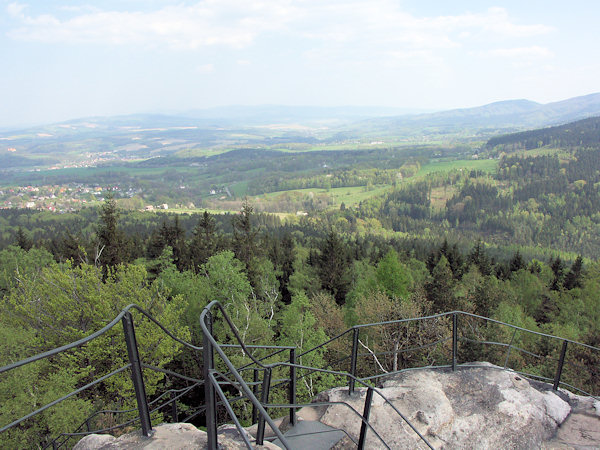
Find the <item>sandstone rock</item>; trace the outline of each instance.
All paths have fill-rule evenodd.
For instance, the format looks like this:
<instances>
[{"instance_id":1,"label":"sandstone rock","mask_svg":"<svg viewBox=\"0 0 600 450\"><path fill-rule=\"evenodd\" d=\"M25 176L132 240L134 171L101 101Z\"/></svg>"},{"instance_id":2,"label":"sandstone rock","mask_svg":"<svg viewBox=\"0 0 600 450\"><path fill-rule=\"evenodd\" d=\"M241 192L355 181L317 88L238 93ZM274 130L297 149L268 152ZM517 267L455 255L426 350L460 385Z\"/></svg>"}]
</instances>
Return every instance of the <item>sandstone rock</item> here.
<instances>
[{"instance_id":1,"label":"sandstone rock","mask_svg":"<svg viewBox=\"0 0 600 450\"><path fill-rule=\"evenodd\" d=\"M380 391L413 425L435 448L539 448L542 442L554 436L557 428L569 414L571 408L567 402L553 392L541 392L533 387L528 380L512 372L482 363L479 367L468 369L464 368L455 372L430 370L411 371L392 377L384 382ZM391 448L426 448L417 435L383 398L375 393L372 406L370 424ZM360 427L360 417L345 405L335 405L329 407L320 420L330 426L345 429L353 438L358 439ZM359 389L355 396L349 397L346 388L338 388L325 392L318 400L337 402L344 401L356 411L363 413L366 389ZM380 448L383 444L371 430L367 436L367 448Z\"/></svg>"},{"instance_id":2,"label":"sandstone rock","mask_svg":"<svg viewBox=\"0 0 600 450\"><path fill-rule=\"evenodd\" d=\"M74 450L136 450L140 449L149 450L194 450L207 448L207 438L206 433L187 423L177 423L175 424L163 424L153 427L152 435L148 437L142 436L140 431L129 433L117 438L107 435L92 434L83 438L74 446ZM246 449L246 445L234 425L224 425L218 429L218 439L220 447L226 450L237 450ZM265 445L254 447L277 450L281 449L265 441Z\"/></svg>"},{"instance_id":3,"label":"sandstone rock","mask_svg":"<svg viewBox=\"0 0 600 450\"><path fill-rule=\"evenodd\" d=\"M513 372L485 363L480 363L472 368L459 367L458 371L425 369L404 372L386 379L378 390L383 396L374 393L369 424L374 428L367 433L366 449L378 449L384 447L378 435L393 449L412 448L427 448L414 430L403 420L402 415L436 448L519 449L600 448L600 402L592 398L578 396L567 391L553 392L550 385L527 379ZM315 405L301 409L297 416L299 421L306 420L305 425L317 421L334 428L344 430L347 434L334 445L334 449L354 448L359 437L367 388L357 388L354 395L349 397L347 387L330 389L318 395L313 402L335 402L328 406ZM78 450L142 449L197 449L206 447L206 434L189 424L164 424L154 428L153 436L145 438L137 431L117 438L104 435L91 435L81 440L74 448ZM234 425L224 425L218 429L220 447L227 449L243 449L246 445ZM289 420L286 416L276 422L282 432L289 428ZM246 432L252 443L255 427L250 427ZM272 444L266 442L263 448L279 449ZM289 431L292 436L300 427Z\"/></svg>"},{"instance_id":4,"label":"sandstone rock","mask_svg":"<svg viewBox=\"0 0 600 450\"><path fill-rule=\"evenodd\" d=\"M102 450L125 449L139 449L143 448L148 450L169 449L191 450L205 447L207 442L206 433L197 429L195 426L185 423L177 423L175 424L162 424L153 428L152 436L148 437L143 436L140 431L129 433L117 438L111 436L92 434L82 439L74 446L74 450Z\"/></svg>"},{"instance_id":5,"label":"sandstone rock","mask_svg":"<svg viewBox=\"0 0 600 450\"><path fill-rule=\"evenodd\" d=\"M74 450L98 450L104 448L110 448L110 445L114 443L117 439L110 435L91 434L83 438L74 446Z\"/></svg>"}]
</instances>

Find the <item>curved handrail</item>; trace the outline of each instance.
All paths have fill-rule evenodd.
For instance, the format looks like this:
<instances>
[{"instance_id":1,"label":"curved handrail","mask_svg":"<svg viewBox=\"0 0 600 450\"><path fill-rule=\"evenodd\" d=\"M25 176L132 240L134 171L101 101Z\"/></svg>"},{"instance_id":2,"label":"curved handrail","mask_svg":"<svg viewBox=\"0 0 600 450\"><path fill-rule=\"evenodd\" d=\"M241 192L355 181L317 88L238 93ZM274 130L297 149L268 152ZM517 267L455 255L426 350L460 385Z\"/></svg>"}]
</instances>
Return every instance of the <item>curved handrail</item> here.
<instances>
[{"instance_id":1,"label":"curved handrail","mask_svg":"<svg viewBox=\"0 0 600 450\"><path fill-rule=\"evenodd\" d=\"M340 405L344 406L348 408L362 420L370 430L374 432L375 434L381 441L386 448L390 449L390 448L380 435L377 432L365 419L357 410L350 405L344 402L315 402L308 404L269 404L263 405L269 408L289 408L293 407L314 406ZM215 371L213 372L216 373L224 379L230 384L234 384L233 380L229 380L225 375L219 372ZM355 443L357 442L343 429L339 429L345 434ZM311 432L306 434L312 434Z\"/></svg>"},{"instance_id":2,"label":"curved handrail","mask_svg":"<svg viewBox=\"0 0 600 450\"><path fill-rule=\"evenodd\" d=\"M230 372L239 383L242 390L271 427L284 446L289 449L289 444L279 429L274 423L262 405L255 396L231 362L206 326L206 317L214 306L218 307L236 338L248 356L261 368L268 369L269 367L264 365L250 354L241 339L235 327L220 302L214 300L207 305L200 314L200 325L204 334L205 338L209 340L212 347L219 355L230 371Z\"/></svg>"},{"instance_id":3,"label":"curved handrail","mask_svg":"<svg viewBox=\"0 0 600 450\"><path fill-rule=\"evenodd\" d=\"M255 396L242 377L225 354L220 346L213 337L212 332L208 330L206 323L206 316L211 313L213 306L218 308L242 350L256 365L264 369L268 369L268 365L264 365L261 361L253 356L241 338L235 326L229 317L223 306L219 301L214 300L204 307L200 315L199 321L204 337L210 342L210 346L217 352L229 370L229 372L240 384L241 391L247 396L258 412L267 422L285 447L290 448L284 436L276 426L262 405ZM216 389L220 396L221 390L217 384ZM225 407L229 409L229 405ZM295 347L288 347L292 349ZM208 374L210 376L210 369Z\"/></svg>"},{"instance_id":4,"label":"curved handrail","mask_svg":"<svg viewBox=\"0 0 600 450\"><path fill-rule=\"evenodd\" d=\"M343 336L353 330L358 329L376 326L395 324L419 321L443 317L448 317L456 314L476 318L506 326L513 329L522 331L540 336L567 342L585 347L596 351L600 351L600 348L570 339L552 335L528 329L493 319L478 315L457 310L428 316L400 319L389 321L361 324L355 325L347 329L343 332L331 339L299 354L298 357L303 356L324 346Z\"/></svg>"},{"instance_id":5,"label":"curved handrail","mask_svg":"<svg viewBox=\"0 0 600 450\"><path fill-rule=\"evenodd\" d=\"M10 364L0 367L0 374L10 371L17 368L58 354L82 346L103 335L112 329L131 310L136 310L147 318L161 329L166 334L174 340L185 346L194 350L202 350L202 347L196 346L181 339L176 336L144 309L135 304L129 304L121 310L119 314L111 321L99 330L83 338L48 351L40 353ZM126 365L88 383L63 396L0 428L0 433L12 428L26 420L67 399L131 367L131 363ZM154 370L164 371L154 367L145 365L145 367ZM120 424L110 429L117 427L125 426L125 424ZM154 400L151 404L158 400L160 397ZM68 435L68 433L63 433L60 435ZM81 428L82 424L77 429ZM52 442L56 441L57 437Z\"/></svg>"},{"instance_id":6,"label":"curved handrail","mask_svg":"<svg viewBox=\"0 0 600 450\"><path fill-rule=\"evenodd\" d=\"M137 310L157 325L170 337L183 345L195 350L202 350L202 347L198 347L191 344L178 338L153 317L147 311L135 304L129 304L109 323L104 327L88 336L68 344L62 346L1 367L0 368L0 374L30 363L53 356L64 351L81 346L95 339L104 334L114 327L123 317L128 312L132 309Z\"/></svg>"},{"instance_id":7,"label":"curved handrail","mask_svg":"<svg viewBox=\"0 0 600 450\"><path fill-rule=\"evenodd\" d=\"M380 376L360 378L346 372L318 368L285 362L263 363L265 359L287 349L292 350L297 347L287 346L246 345L242 340L238 331L221 303L213 301L206 306L200 315L200 326L214 349L227 365L231 375L238 380L239 386L245 397L249 399L277 434L278 429L274 426L262 403L256 398L239 372L255 364L263 370L271 370L282 365L306 371L305 376L314 372L321 372L344 376L368 387L366 381ZM103 335L113 328L130 310L135 309L160 328L168 336L186 347L196 351L203 350L204 347L194 345L177 337L144 309L134 304L130 304L125 307L113 320L99 330L79 340L7 365L0 368L1 374L22 366L83 345ZM374 323L360 324L349 328L338 335L296 356L300 358L341 338L351 331L374 326L407 323L454 316L464 316L496 324L535 335L572 344L600 352L600 348L576 341L532 330L475 314L459 311L452 311L433 315ZM238 344L218 344L206 327L205 321L206 315L214 308L220 310ZM132 366L128 364L72 392L1 428L0 433L9 429L64 400ZM222 349L232 347L241 348L252 362L239 368L234 368ZM507 347L538 358L542 357L519 347L501 342L473 340L463 336L457 340ZM255 348L278 348L277 352L266 357L257 358L249 351ZM203 380L182 376L171 371L148 365L142 364L144 368L183 378L197 383ZM380 352L376 354L399 353L414 350L448 341L451 338L443 338L433 343L393 352ZM412 425L378 390L374 389L406 422L420 437L424 439ZM594 398L599 398L576 387L559 380L559 384L576 390ZM540 379L551 380L545 377L517 371L514 372ZM79 435L88 433L63 433L59 436ZM154 404L167 393L164 393L149 404ZM461 367L470 367L470 364L460 364ZM139 417L125 423L134 423ZM104 431L125 425L121 424ZM283 436L278 436L284 444ZM287 406L294 408L294 403ZM81 429L85 422L76 429Z\"/></svg>"},{"instance_id":8,"label":"curved handrail","mask_svg":"<svg viewBox=\"0 0 600 450\"><path fill-rule=\"evenodd\" d=\"M216 300L213 300L206 306L203 309L200 316L200 324L203 330L210 338L212 345L217 346L220 350L221 345L216 342L206 327L205 322L205 317L215 305L221 312L224 318L239 344L238 344L242 349L255 364L264 369L268 369L268 366L264 365L249 352L247 347L241 338L236 327L231 320L229 316L220 302Z\"/></svg>"},{"instance_id":9,"label":"curved handrail","mask_svg":"<svg viewBox=\"0 0 600 450\"><path fill-rule=\"evenodd\" d=\"M346 372L334 371L326 369L321 369L284 362L279 363L274 363L270 366L274 367L272 368L280 366L295 367L301 369L309 369L324 373L343 376L352 379L367 388L371 388L376 393L391 407L428 446L433 449L430 443L425 438L397 408L392 402L388 400L386 396L377 388L368 384L361 379Z\"/></svg>"},{"instance_id":10,"label":"curved handrail","mask_svg":"<svg viewBox=\"0 0 600 450\"><path fill-rule=\"evenodd\" d=\"M232 374L240 384L241 388L271 427L284 446L288 447L285 439L268 414L262 405L262 403L258 401L241 376L234 367L212 335L205 323L207 313L208 315L213 307L218 307L240 345L245 349L243 342L230 318L220 303L216 300L208 304L203 310L200 316L200 324L205 335L213 347L221 357L230 370ZM279 366L294 367L298 369L309 369L319 372L345 376L353 379L363 385L371 388L390 406L431 449L434 449L425 438L395 406L376 388L370 386L361 380L352 375L345 372L334 371L325 369L317 369L312 367L289 363L281 362L264 365L253 357L246 351L249 357L260 367L266 369L272 369Z\"/></svg>"},{"instance_id":11,"label":"curved handrail","mask_svg":"<svg viewBox=\"0 0 600 450\"><path fill-rule=\"evenodd\" d=\"M81 392L86 389L99 383L110 377L123 371L131 367L131 364L128 364L87 384L58 399L53 401L22 417L1 428L0 429L0 433L5 431L36 415L57 404Z\"/></svg>"},{"instance_id":12,"label":"curved handrail","mask_svg":"<svg viewBox=\"0 0 600 450\"><path fill-rule=\"evenodd\" d=\"M125 422L108 428L100 429L91 431L79 432L91 420L97 416L103 414L124 414L134 412L138 409L136 407L132 409L122 410L100 410L95 412L87 418L72 432L63 432L47 444L44 448L48 448L58 443L58 447L67 442L70 437L82 436L92 434L96 434L100 432L105 432L124 427L139 420L139 416ZM170 389L166 391L158 397L148 403L149 406L154 404L169 393L180 393L176 396L171 398L166 402L152 409L152 411L161 409L180 398L199 385L201 383L195 383L197 384L179 389ZM67 438L63 442L57 443L63 437Z\"/></svg>"},{"instance_id":13,"label":"curved handrail","mask_svg":"<svg viewBox=\"0 0 600 450\"><path fill-rule=\"evenodd\" d=\"M466 312L460 311L453 311L445 314L461 314L467 316L476 318L506 326L510 327L510 328L545 337L567 342L585 347L596 351L600 351L600 347L597 347L570 339L552 335L527 329L522 327L510 324L494 319Z\"/></svg>"}]
</instances>

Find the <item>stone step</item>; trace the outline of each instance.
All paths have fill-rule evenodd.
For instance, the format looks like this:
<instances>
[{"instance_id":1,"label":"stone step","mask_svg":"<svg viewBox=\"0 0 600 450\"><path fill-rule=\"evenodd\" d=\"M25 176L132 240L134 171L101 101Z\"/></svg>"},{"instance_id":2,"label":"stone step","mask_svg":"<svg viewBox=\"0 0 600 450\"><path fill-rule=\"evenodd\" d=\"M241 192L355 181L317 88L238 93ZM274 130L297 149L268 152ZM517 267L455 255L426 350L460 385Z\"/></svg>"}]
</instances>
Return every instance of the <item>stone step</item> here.
<instances>
[{"instance_id":1,"label":"stone step","mask_svg":"<svg viewBox=\"0 0 600 450\"><path fill-rule=\"evenodd\" d=\"M294 449L328 450L338 443L346 434L342 431L317 421L302 420L283 434L290 446ZM278 446L284 448L279 439L277 439L272 443Z\"/></svg>"}]
</instances>

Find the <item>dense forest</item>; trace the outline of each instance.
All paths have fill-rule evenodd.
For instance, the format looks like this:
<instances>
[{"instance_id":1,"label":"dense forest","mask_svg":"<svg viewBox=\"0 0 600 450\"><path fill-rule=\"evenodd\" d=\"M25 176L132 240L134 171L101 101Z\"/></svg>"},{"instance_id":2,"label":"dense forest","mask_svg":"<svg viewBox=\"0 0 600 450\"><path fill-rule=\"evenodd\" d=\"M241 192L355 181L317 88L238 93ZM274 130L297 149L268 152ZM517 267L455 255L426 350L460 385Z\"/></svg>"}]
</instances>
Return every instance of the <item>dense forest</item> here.
<instances>
[{"instance_id":1,"label":"dense forest","mask_svg":"<svg viewBox=\"0 0 600 450\"><path fill-rule=\"evenodd\" d=\"M180 337L200 344L200 332L197 321L201 308L213 299L221 300L247 343L274 343L308 349L358 323L374 322L460 309L535 330L566 337L597 346L600 320L597 295L600 276L599 262L585 262L580 256L569 262L557 256L543 260L529 259L517 251L494 257L492 249L480 241L468 244L445 240L353 235L338 231L340 217L332 216L318 223L307 218L291 227L256 212L247 201L239 214L216 216L206 213L188 216L168 215L137 221L120 211L114 198L108 198L99 210L71 218L79 227L59 226L45 237L33 228L35 239L26 227L16 228L12 244L0 251L0 292L2 296L0 361L14 361L83 337L112 319L128 302L140 303ZM117 366L120 361L101 343L28 369L3 380L0 389L2 422L17 417L46 399L68 391ZM126 375L109 385L73 399L37 420L34 425L1 435L0 440L25 446L77 424L100 406L117 409L132 406L133 398L128 393ZM163 340L142 322L140 344L145 359L158 367L167 367L187 373L198 373L195 357ZM388 352L396 345L411 346L425 338L422 334L398 335L385 328L364 336L370 351ZM412 205L415 210L405 209L402 214L422 215L421 208L428 203L427 190L420 187L418 196L400 189L388 198L387 209L399 204ZM384 357L377 362L388 370L419 364L434 364L441 355L430 352L410 357ZM569 382L597 391L599 387L588 374L595 360L582 358L584 371L575 368L564 375ZM334 378L312 376L300 385L301 397L307 399L326 387L340 382ZM499 198L493 188L466 183L460 192L475 199ZM343 350L334 348L315 354L302 363L328 366ZM515 342L541 355L555 355L557 350L541 342ZM165 388L166 378L157 375L146 382L150 396ZM531 372L546 375L548 368L522 360L516 362ZM502 339L497 330L483 328L479 331L486 340ZM22 390L23 380L37 380L35 394ZM34 219L37 214L25 213L13 217ZM480 358L493 359L494 354L476 353ZM28 224L40 227L39 218Z\"/></svg>"},{"instance_id":2,"label":"dense forest","mask_svg":"<svg viewBox=\"0 0 600 450\"><path fill-rule=\"evenodd\" d=\"M495 137L488 140L486 147L491 149L497 147L506 151L525 150L529 150L547 146L558 148L598 148L600 145L600 117L593 117L563 125L516 133Z\"/></svg>"},{"instance_id":3,"label":"dense forest","mask_svg":"<svg viewBox=\"0 0 600 450\"><path fill-rule=\"evenodd\" d=\"M123 195L124 188L110 192L100 205L61 214L29 209L0 209L0 366L87 336L113 319L128 303L138 303L180 338L200 345L199 312L210 301L219 299L248 344L293 345L305 351L355 325L460 310L599 347L600 343L600 149L593 137L599 121L590 119L567 126L504 137L467 156L462 146L396 148L360 151L289 153L243 149L212 157L173 160L174 167L155 173L163 157L133 164L149 178L141 179L139 171L123 182L144 185L143 201L163 198L160 189L192 180L199 170L208 177L179 191L182 199L211 186L206 182L244 184L251 198L229 191L237 211L222 214L141 212L138 203ZM0 379L0 423L4 424L123 365L124 345L115 332L75 352L15 371ZM114 380L68 400L18 429L0 435L0 446L32 447L76 426L95 411L133 408L129 377L120 373ZM426 343L429 338L449 340L448 329L441 322L424 329L385 326L365 332L361 341L367 356L358 363L363 374L447 362L447 354L436 348L416 353L398 352ZM508 336L498 327L471 323L473 338L511 343L540 357L513 352L510 365L535 375L552 377L559 348L523 333ZM199 377L202 362L200 356L162 339L147 320L138 325L141 356L153 366ZM564 380L595 394L600 393L597 353L570 349ZM349 350L340 344L310 354L300 363L332 368ZM308 400L321 390L342 382L334 377L308 374L299 385L299 398ZM462 360L484 360L504 364L501 352L461 343ZM182 384L155 372L146 382L149 397ZM334 189L351 188L363 196L351 204L333 200ZM202 394L183 397L181 408L191 410ZM217 323L215 333L226 343L233 337ZM87 172L107 177L103 181L119 178L119 171ZM104 414L97 425L109 426L118 419ZM293 192L293 189L325 189L318 194ZM231 356L239 364L248 358L238 352ZM569 139L580 128L585 131L577 142ZM242 408L238 413L247 422L250 412ZM164 414L157 412L152 419L161 422ZM272 198L264 193L287 191ZM69 174L57 172L53 180ZM294 214L268 214L267 210Z\"/></svg>"}]
</instances>

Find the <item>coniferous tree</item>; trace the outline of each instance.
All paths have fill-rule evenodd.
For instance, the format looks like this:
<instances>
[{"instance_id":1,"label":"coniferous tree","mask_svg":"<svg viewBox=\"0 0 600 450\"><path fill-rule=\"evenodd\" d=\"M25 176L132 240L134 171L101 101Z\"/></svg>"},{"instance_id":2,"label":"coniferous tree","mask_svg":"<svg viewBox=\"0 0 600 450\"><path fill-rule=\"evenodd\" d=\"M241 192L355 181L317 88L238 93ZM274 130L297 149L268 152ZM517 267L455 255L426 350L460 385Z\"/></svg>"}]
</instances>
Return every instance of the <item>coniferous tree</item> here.
<instances>
[{"instance_id":1,"label":"coniferous tree","mask_svg":"<svg viewBox=\"0 0 600 450\"><path fill-rule=\"evenodd\" d=\"M564 280L564 288L568 290L575 288L579 288L582 286L581 281L582 274L583 262L581 255L576 258Z\"/></svg>"},{"instance_id":2,"label":"coniferous tree","mask_svg":"<svg viewBox=\"0 0 600 450\"><path fill-rule=\"evenodd\" d=\"M432 273L432 279L425 286L427 298L432 304L434 313L446 312L454 309L456 301L454 294L454 281L450 267L445 256L442 256Z\"/></svg>"},{"instance_id":3,"label":"coniferous tree","mask_svg":"<svg viewBox=\"0 0 600 450\"><path fill-rule=\"evenodd\" d=\"M495 271L495 275L498 279L506 281L506 280L510 279L511 272L510 270L510 266L506 264L500 263L496 266Z\"/></svg>"},{"instance_id":4,"label":"coniferous tree","mask_svg":"<svg viewBox=\"0 0 600 450\"><path fill-rule=\"evenodd\" d=\"M536 322L544 324L552 322L556 313L559 310L554 299L546 295L543 295L541 303L534 315Z\"/></svg>"},{"instance_id":5,"label":"coniferous tree","mask_svg":"<svg viewBox=\"0 0 600 450\"><path fill-rule=\"evenodd\" d=\"M463 272L463 258L456 244L455 244L448 248L445 255L447 259L454 278L460 280L462 276Z\"/></svg>"},{"instance_id":6,"label":"coniferous tree","mask_svg":"<svg viewBox=\"0 0 600 450\"><path fill-rule=\"evenodd\" d=\"M255 274L252 260L260 256L257 241L257 237L258 231L253 227L252 223L253 209L246 198L243 203L241 212L233 218L232 224L233 226L233 247L236 258L244 263L251 283Z\"/></svg>"},{"instance_id":7,"label":"coniferous tree","mask_svg":"<svg viewBox=\"0 0 600 450\"><path fill-rule=\"evenodd\" d=\"M163 236L162 228L158 230L154 230L150 236L147 246L146 251L147 258L154 259L158 258L161 254L166 244L165 240ZM163 227L166 226L163 222Z\"/></svg>"},{"instance_id":8,"label":"coniferous tree","mask_svg":"<svg viewBox=\"0 0 600 450\"><path fill-rule=\"evenodd\" d=\"M268 248L268 256L275 268L278 274L277 279L279 283L283 302L287 304L291 301L291 294L288 289L289 279L293 272L293 267L296 253L293 239L291 235L287 232L282 239L272 236L265 238L264 246Z\"/></svg>"},{"instance_id":9,"label":"coniferous tree","mask_svg":"<svg viewBox=\"0 0 600 450\"><path fill-rule=\"evenodd\" d=\"M26 234L22 228L23 227L19 227L16 234L16 244L20 247L26 251L30 250L32 248L33 244L31 240Z\"/></svg>"},{"instance_id":10,"label":"coniferous tree","mask_svg":"<svg viewBox=\"0 0 600 450\"><path fill-rule=\"evenodd\" d=\"M183 271L186 266L186 254L185 231L181 226L179 216L175 215L173 226L167 227L166 244L172 248L173 254L173 261L179 271Z\"/></svg>"},{"instance_id":11,"label":"coniferous tree","mask_svg":"<svg viewBox=\"0 0 600 450\"><path fill-rule=\"evenodd\" d=\"M428 255L426 262L426 265L429 272L431 275L439 260L439 256L435 251L431 251Z\"/></svg>"},{"instance_id":12,"label":"coniferous tree","mask_svg":"<svg viewBox=\"0 0 600 450\"><path fill-rule=\"evenodd\" d=\"M290 233L286 233L281 242L281 263L279 267L281 274L280 284L282 293L282 299L287 305L291 300L291 294L288 288L290 278L294 271L293 265L296 258L296 253L294 241Z\"/></svg>"},{"instance_id":13,"label":"coniferous tree","mask_svg":"<svg viewBox=\"0 0 600 450\"><path fill-rule=\"evenodd\" d=\"M323 288L334 296L338 304L341 305L345 303L345 298L350 286L350 261L348 255L348 250L345 244L334 231L330 231L322 246L320 255L316 256L315 261L317 272Z\"/></svg>"},{"instance_id":14,"label":"coniferous tree","mask_svg":"<svg viewBox=\"0 0 600 450\"><path fill-rule=\"evenodd\" d=\"M475 246L471 251L468 256L467 261L468 264L473 264L478 267L479 271L482 275L487 276L491 274L492 268L491 262L485 251L484 247L481 241L482 240L478 240Z\"/></svg>"},{"instance_id":15,"label":"coniferous tree","mask_svg":"<svg viewBox=\"0 0 600 450\"><path fill-rule=\"evenodd\" d=\"M551 263L551 268L554 274L554 278L550 286L551 290L559 290L563 286L564 272L565 267L563 262L559 256Z\"/></svg>"},{"instance_id":16,"label":"coniferous tree","mask_svg":"<svg viewBox=\"0 0 600 450\"><path fill-rule=\"evenodd\" d=\"M511 273L516 272L520 270L525 268L525 263L518 249L513 256L509 264L509 268Z\"/></svg>"},{"instance_id":17,"label":"coniferous tree","mask_svg":"<svg viewBox=\"0 0 600 450\"><path fill-rule=\"evenodd\" d=\"M103 271L105 278L107 273L107 269L114 267L123 262L124 237L123 232L119 229L117 224L119 216L119 212L113 194L108 194L101 208L100 213L100 221L98 225L97 232L98 247L97 252L96 259L103 267Z\"/></svg>"},{"instance_id":18,"label":"coniferous tree","mask_svg":"<svg viewBox=\"0 0 600 450\"><path fill-rule=\"evenodd\" d=\"M78 239L67 229L63 235L58 242L58 259L62 261L72 260L75 265L78 265L84 262L85 257L81 253L80 247L81 245Z\"/></svg>"},{"instance_id":19,"label":"coniferous tree","mask_svg":"<svg viewBox=\"0 0 600 450\"><path fill-rule=\"evenodd\" d=\"M205 264L208 259L214 254L216 253L218 246L218 239L216 225L214 217L205 210L194 230L192 239L189 245L189 256L190 264L195 272L198 272L201 265Z\"/></svg>"}]
</instances>

